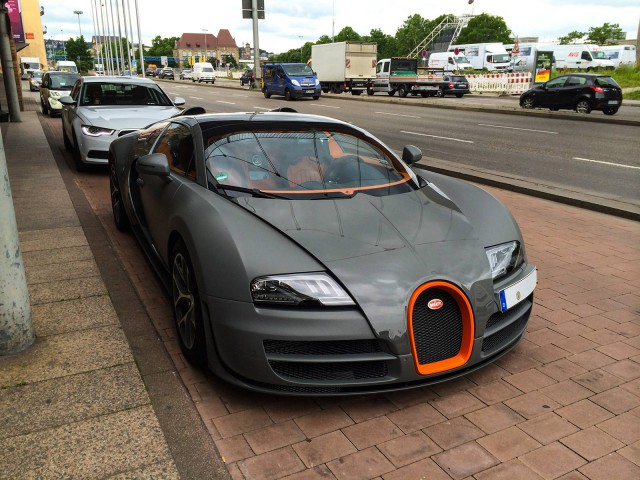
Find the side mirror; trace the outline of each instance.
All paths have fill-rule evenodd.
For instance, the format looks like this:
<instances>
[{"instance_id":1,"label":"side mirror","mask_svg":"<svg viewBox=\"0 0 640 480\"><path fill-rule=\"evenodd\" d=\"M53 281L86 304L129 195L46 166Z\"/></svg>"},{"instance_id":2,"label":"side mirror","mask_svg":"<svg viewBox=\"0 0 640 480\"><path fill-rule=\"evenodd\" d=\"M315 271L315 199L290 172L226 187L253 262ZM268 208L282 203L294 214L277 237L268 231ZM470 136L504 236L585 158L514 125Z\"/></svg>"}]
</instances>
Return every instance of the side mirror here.
<instances>
[{"instance_id":1,"label":"side mirror","mask_svg":"<svg viewBox=\"0 0 640 480\"><path fill-rule=\"evenodd\" d=\"M406 163L410 165L417 162L422 159L422 154L421 150L417 147L412 145L407 145L403 148L402 159Z\"/></svg>"},{"instance_id":2,"label":"side mirror","mask_svg":"<svg viewBox=\"0 0 640 480\"><path fill-rule=\"evenodd\" d=\"M142 173L159 176L169 176L170 172L169 162L165 154L159 153L155 153L153 154L149 154L139 158L136 164L136 170L138 173Z\"/></svg>"},{"instance_id":3,"label":"side mirror","mask_svg":"<svg viewBox=\"0 0 640 480\"><path fill-rule=\"evenodd\" d=\"M60 98L59 101L61 103L64 105L71 106L75 106L76 102L72 97L67 95Z\"/></svg>"},{"instance_id":4,"label":"side mirror","mask_svg":"<svg viewBox=\"0 0 640 480\"><path fill-rule=\"evenodd\" d=\"M180 97L176 97L174 100L174 104L177 106L180 106L185 104L186 102L184 98Z\"/></svg>"}]
</instances>

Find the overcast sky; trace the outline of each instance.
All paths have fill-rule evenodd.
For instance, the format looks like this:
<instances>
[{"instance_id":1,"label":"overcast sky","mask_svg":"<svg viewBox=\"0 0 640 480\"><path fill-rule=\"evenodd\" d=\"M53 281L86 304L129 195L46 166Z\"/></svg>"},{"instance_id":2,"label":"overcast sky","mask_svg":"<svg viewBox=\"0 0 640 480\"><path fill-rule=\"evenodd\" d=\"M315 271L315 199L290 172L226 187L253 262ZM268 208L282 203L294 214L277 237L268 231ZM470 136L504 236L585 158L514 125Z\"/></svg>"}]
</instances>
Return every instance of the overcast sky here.
<instances>
[{"instance_id":1,"label":"overcast sky","mask_svg":"<svg viewBox=\"0 0 640 480\"><path fill-rule=\"evenodd\" d=\"M417 13L430 21L442 14L485 13L502 17L514 34L520 37L536 36L547 42L575 30L582 31L608 23L619 24L628 39L636 39L640 17L640 0L563 0L560 7L557 0L516 1L500 0L477 0L470 6L467 0L404 0L400 2L387 0L350 1L320 0L297 2L290 0L265 0L265 19L259 21L260 48L275 53L286 51L309 41L314 42L321 36L336 34L347 25L361 35L368 35L372 29L379 29L392 36L409 16ZM138 0L142 41L147 46L155 36L177 37L186 32L201 32L205 29L214 34L222 28L229 29L239 46L248 42L253 46L252 20L243 19L241 13L242 0L182 0L176 1ZM85 12L79 17L83 35L88 39L94 32L91 0L39 0L45 11L42 21L49 33L44 37L61 40L80 35L77 15L72 12L79 10ZM130 4L135 26L135 0L101 0L114 7L116 2Z\"/></svg>"}]
</instances>

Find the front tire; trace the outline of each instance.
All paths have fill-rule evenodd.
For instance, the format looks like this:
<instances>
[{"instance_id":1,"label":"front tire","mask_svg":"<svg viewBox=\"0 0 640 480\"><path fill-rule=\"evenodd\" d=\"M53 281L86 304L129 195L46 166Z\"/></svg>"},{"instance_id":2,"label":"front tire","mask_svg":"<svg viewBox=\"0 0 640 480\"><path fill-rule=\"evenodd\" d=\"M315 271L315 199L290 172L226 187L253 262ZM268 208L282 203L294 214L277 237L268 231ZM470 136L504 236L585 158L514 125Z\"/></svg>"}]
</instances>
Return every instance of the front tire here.
<instances>
[{"instance_id":1,"label":"front tire","mask_svg":"<svg viewBox=\"0 0 640 480\"><path fill-rule=\"evenodd\" d=\"M521 104L522 108L527 109L533 109L534 107L534 101L532 97L527 97L523 99Z\"/></svg>"},{"instance_id":2,"label":"front tire","mask_svg":"<svg viewBox=\"0 0 640 480\"><path fill-rule=\"evenodd\" d=\"M403 98L407 97L408 93L408 92L405 86L404 85L400 85L397 89L398 96Z\"/></svg>"},{"instance_id":3,"label":"front tire","mask_svg":"<svg viewBox=\"0 0 640 480\"><path fill-rule=\"evenodd\" d=\"M178 240L172 250L171 260L172 270L172 303L180 347L185 357L193 364L199 366L206 366L207 355L202 311L198 288L193 267L187 250L182 240Z\"/></svg>"},{"instance_id":4,"label":"front tire","mask_svg":"<svg viewBox=\"0 0 640 480\"><path fill-rule=\"evenodd\" d=\"M267 89L265 89L267 88L263 89L263 93L265 98L268 99L269 99L271 95Z\"/></svg>"},{"instance_id":5,"label":"front tire","mask_svg":"<svg viewBox=\"0 0 640 480\"><path fill-rule=\"evenodd\" d=\"M292 101L293 99L291 93L292 92L288 89L285 89L284 96L286 101Z\"/></svg>"},{"instance_id":6,"label":"front tire","mask_svg":"<svg viewBox=\"0 0 640 480\"><path fill-rule=\"evenodd\" d=\"M576 103L575 110L578 113L585 114L589 114L591 111L591 105L589 101L585 99L581 99Z\"/></svg>"},{"instance_id":7,"label":"front tire","mask_svg":"<svg viewBox=\"0 0 640 480\"><path fill-rule=\"evenodd\" d=\"M73 141L73 146L72 155L77 172L83 172L87 170L87 165L81 161L81 155L75 132L72 131Z\"/></svg>"},{"instance_id":8,"label":"front tire","mask_svg":"<svg viewBox=\"0 0 640 480\"><path fill-rule=\"evenodd\" d=\"M130 231L131 227L130 223L125 211L119 186L115 164L112 158L109 163L110 171L110 188L112 211L114 222L119 231L126 232Z\"/></svg>"}]
</instances>

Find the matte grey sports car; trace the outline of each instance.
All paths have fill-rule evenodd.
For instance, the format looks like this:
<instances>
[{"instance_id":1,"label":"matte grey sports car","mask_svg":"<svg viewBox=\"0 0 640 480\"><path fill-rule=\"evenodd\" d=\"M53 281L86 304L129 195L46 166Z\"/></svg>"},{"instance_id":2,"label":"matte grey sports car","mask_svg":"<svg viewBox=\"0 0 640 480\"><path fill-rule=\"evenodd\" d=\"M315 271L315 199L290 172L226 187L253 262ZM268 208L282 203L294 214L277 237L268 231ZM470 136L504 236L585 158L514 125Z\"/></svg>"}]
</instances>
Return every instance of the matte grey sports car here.
<instances>
[{"instance_id":1,"label":"matte grey sports car","mask_svg":"<svg viewBox=\"0 0 640 480\"><path fill-rule=\"evenodd\" d=\"M418 148L406 145L401 158L367 131L331 118L286 112L182 115L116 139L110 146L109 157L112 206L116 225L122 230L132 229L166 286L172 299L181 349L189 361L206 366L222 378L248 389L296 395L341 395L411 388L454 378L486 365L512 348L523 337L532 308L537 269L527 262L522 235L511 214L496 198L471 184L409 166L422 158Z\"/></svg>"}]
</instances>

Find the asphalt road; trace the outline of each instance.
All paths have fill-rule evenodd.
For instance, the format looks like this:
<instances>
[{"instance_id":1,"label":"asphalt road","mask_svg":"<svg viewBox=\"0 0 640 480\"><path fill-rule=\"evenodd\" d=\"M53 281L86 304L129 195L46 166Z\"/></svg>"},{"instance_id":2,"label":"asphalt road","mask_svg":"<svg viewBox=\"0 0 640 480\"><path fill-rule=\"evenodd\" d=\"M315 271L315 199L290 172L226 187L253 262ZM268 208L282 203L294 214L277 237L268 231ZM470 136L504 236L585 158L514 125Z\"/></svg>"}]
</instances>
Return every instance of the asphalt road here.
<instances>
[{"instance_id":1,"label":"asphalt road","mask_svg":"<svg viewBox=\"0 0 640 480\"><path fill-rule=\"evenodd\" d=\"M160 83L170 96L183 96L189 106L201 105L209 112L261 111L285 106L294 108L299 112L331 116L357 125L373 133L393 149L400 151L405 144L412 144L421 148L426 160L442 160L530 179L548 185L586 192L636 204L640 199L640 131L638 126L618 123L621 118L640 120L640 107L628 106L613 118L604 116L601 112L592 112L588 123L576 114L560 114L537 111L532 115L519 115L482 110L495 107L520 110L514 98L464 98L394 99L390 104L388 96L362 97L324 95L317 101L308 99L292 102L273 96L267 101L259 91L221 87L220 81L214 86L169 81ZM455 108L471 103L480 106L476 111ZM452 108L425 108L425 104L440 107L447 104Z\"/></svg>"}]
</instances>

